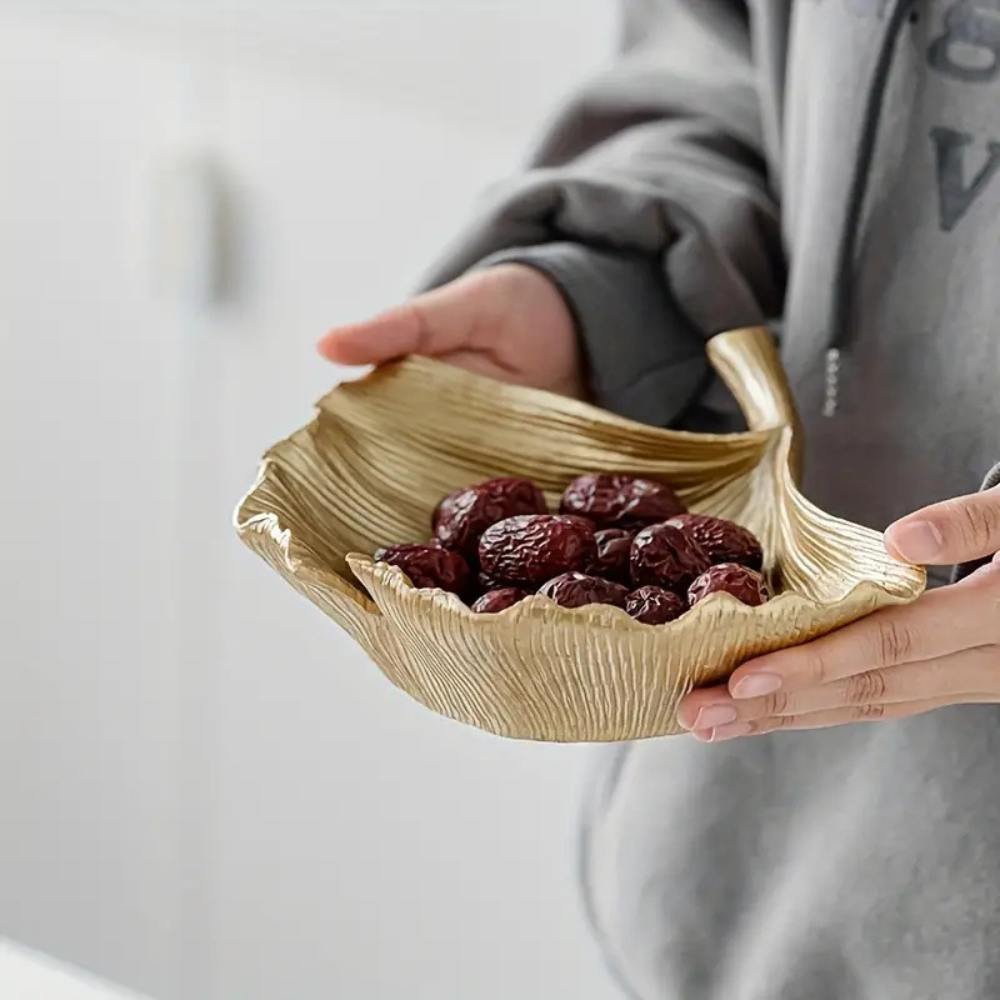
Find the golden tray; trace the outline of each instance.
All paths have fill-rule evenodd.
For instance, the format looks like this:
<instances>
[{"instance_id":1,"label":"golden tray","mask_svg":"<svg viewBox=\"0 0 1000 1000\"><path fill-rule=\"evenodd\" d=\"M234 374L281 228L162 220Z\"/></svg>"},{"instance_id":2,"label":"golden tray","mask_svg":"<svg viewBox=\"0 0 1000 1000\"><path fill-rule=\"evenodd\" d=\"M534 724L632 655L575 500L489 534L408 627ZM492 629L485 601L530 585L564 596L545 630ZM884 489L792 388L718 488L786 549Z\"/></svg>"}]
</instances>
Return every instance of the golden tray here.
<instances>
[{"instance_id":1,"label":"golden tray","mask_svg":"<svg viewBox=\"0 0 1000 1000\"><path fill-rule=\"evenodd\" d=\"M749 432L729 435L704 435L649 428L580 402L471 375L428 359L408 358L338 387L321 401L314 421L268 451L254 486L235 512L236 528L242 539L297 589L350 633L394 684L435 712L501 736L546 741L617 741L676 734L676 704L692 688L721 681L749 657L814 638L887 605L912 601L925 587L925 572L889 557L878 533L830 516L809 503L796 489L800 444L797 415L770 332L751 328L717 336L708 343L708 358L744 408ZM539 483L553 505L570 479L587 470L621 472L668 479L692 509L732 519L755 531L764 546L767 573L779 594L763 606L751 608L724 594L712 595L675 622L657 627L638 623L617 607L599 606L570 610L535 596L498 615L474 615L457 597L438 591L416 590L399 570L374 563L369 554L383 544L426 540L435 503L452 489L497 476L525 476Z\"/></svg>"}]
</instances>

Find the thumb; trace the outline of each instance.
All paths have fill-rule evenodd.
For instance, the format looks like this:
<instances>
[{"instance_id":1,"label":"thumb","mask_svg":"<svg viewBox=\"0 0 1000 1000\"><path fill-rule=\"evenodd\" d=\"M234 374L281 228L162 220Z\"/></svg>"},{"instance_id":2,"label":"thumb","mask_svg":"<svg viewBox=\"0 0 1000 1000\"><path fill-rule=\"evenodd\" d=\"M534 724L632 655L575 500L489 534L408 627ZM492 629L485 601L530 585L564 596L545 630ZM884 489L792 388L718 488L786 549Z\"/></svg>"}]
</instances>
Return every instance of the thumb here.
<instances>
[{"instance_id":1,"label":"thumb","mask_svg":"<svg viewBox=\"0 0 1000 1000\"><path fill-rule=\"evenodd\" d=\"M993 555L1000 550L1000 486L980 493L949 500L929 506L894 523L886 532L886 545L892 553L911 562L938 565L965 562Z\"/></svg>"},{"instance_id":2,"label":"thumb","mask_svg":"<svg viewBox=\"0 0 1000 1000\"><path fill-rule=\"evenodd\" d=\"M465 278L433 290L363 322L334 328L322 337L317 344L318 353L333 362L346 365L380 364L410 354L437 356L467 348L475 312L475 287Z\"/></svg>"}]
</instances>

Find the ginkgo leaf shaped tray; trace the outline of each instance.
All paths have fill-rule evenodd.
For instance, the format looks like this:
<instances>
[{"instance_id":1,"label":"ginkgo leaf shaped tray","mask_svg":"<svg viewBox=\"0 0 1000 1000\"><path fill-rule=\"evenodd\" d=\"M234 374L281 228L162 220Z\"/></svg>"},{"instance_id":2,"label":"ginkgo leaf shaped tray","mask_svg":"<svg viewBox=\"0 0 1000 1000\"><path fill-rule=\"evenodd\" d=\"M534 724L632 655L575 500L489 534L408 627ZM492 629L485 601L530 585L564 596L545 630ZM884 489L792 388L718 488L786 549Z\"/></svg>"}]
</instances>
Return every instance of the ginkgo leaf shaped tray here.
<instances>
[{"instance_id":1,"label":"ginkgo leaf shaped tray","mask_svg":"<svg viewBox=\"0 0 1000 1000\"><path fill-rule=\"evenodd\" d=\"M649 428L577 401L481 378L427 359L408 358L336 388L321 401L314 421L268 451L255 484L235 512L239 536L282 576L354 637L391 682L433 711L501 736L550 741L616 741L675 734L677 701L692 688L720 681L753 655L807 641L885 606L914 600L925 587L925 571L890 558L878 533L830 516L809 503L796 488L800 439L794 405L769 332L754 328L721 335L708 342L709 359L745 410L749 432L729 435L704 435ZM541 485L552 505L573 477L596 470L666 479L693 509L732 519L754 531L764 545L767 572L778 595L761 607L746 607L725 593L711 596L669 625L640 624L616 607L600 606L567 610L538 595L496 615L474 615L457 597L440 591L414 589L400 570L373 562L370 553L383 544L427 540L432 510L444 493L495 476L526 476Z\"/></svg>"}]
</instances>

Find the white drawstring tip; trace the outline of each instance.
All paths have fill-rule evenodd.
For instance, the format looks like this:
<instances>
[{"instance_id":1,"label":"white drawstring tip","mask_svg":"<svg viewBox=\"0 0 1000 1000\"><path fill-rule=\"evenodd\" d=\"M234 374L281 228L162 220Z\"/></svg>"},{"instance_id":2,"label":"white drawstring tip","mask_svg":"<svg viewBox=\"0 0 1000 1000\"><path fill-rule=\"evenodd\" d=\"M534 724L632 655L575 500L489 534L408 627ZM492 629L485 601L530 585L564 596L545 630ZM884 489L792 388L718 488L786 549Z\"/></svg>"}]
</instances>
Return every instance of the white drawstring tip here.
<instances>
[{"instance_id":1,"label":"white drawstring tip","mask_svg":"<svg viewBox=\"0 0 1000 1000\"><path fill-rule=\"evenodd\" d=\"M824 417L831 418L835 416L838 410L840 373L841 369L841 354L838 348L830 348L826 354L824 403L822 412Z\"/></svg>"}]
</instances>

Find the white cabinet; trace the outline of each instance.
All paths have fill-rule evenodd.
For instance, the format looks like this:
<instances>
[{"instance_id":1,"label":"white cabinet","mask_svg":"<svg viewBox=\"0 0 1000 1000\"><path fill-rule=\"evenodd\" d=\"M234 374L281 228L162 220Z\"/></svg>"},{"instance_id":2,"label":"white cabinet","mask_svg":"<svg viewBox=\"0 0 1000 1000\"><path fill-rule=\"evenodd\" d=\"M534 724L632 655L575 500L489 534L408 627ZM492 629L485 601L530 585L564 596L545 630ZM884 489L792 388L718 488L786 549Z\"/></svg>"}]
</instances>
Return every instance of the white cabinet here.
<instances>
[{"instance_id":1,"label":"white cabinet","mask_svg":"<svg viewBox=\"0 0 1000 1000\"><path fill-rule=\"evenodd\" d=\"M0 671L0 932L165 1000L263 1000L269 998L601 1000L614 995L585 930L573 883L575 813L586 755L582 750L501 742L433 717L393 690L338 631L238 544L227 521L264 445L308 418L312 401L341 376L314 357L311 342L329 324L363 315L403 296L485 184L511 169L556 95L600 61L612 43L613 9L609 0L509 0L504 4L248 5L230 22L234 5L104 5L101 17L12 6L0 14L0 515L5 531L0 588L4 640ZM189 148L209 155L224 183L231 226L230 298L206 310L183 307L153 294L148 222L157 178L172 154Z\"/></svg>"}]
</instances>

